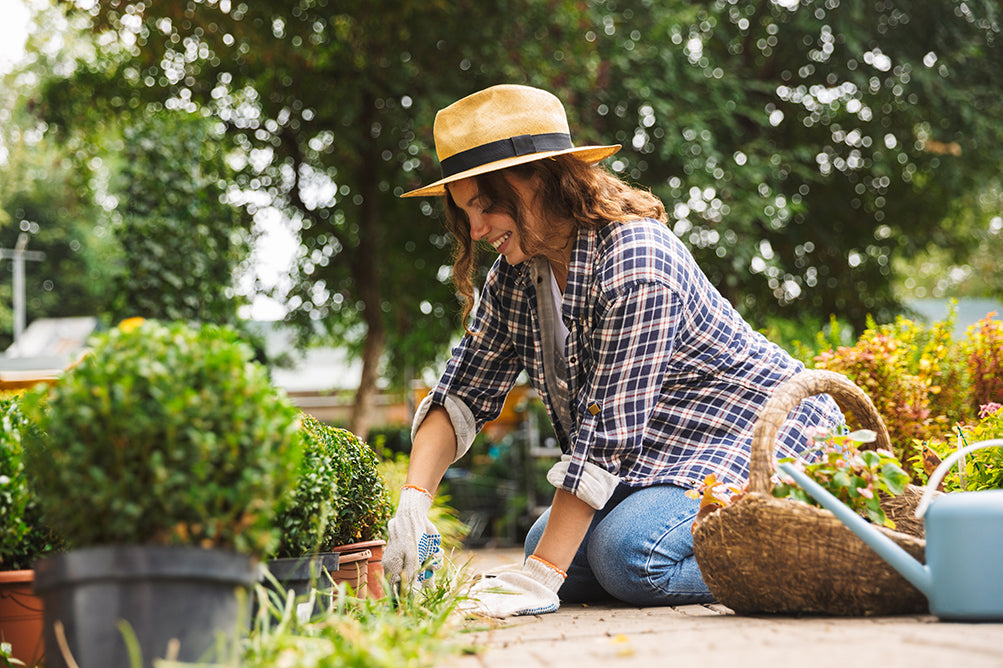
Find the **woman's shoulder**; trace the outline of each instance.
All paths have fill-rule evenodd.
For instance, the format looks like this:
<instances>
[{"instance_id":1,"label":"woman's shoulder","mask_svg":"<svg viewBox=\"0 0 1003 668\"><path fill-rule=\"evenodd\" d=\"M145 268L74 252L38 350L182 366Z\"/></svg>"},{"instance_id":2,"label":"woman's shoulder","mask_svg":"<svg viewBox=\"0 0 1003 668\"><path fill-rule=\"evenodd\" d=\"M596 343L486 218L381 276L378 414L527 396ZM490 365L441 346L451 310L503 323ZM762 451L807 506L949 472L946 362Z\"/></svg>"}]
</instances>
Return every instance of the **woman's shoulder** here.
<instances>
[{"instance_id":1,"label":"woman's shoulder","mask_svg":"<svg viewBox=\"0 0 1003 668\"><path fill-rule=\"evenodd\" d=\"M673 282L678 279L679 270L688 269L692 259L690 253L670 229L662 222L647 217L609 224L598 231L598 242L596 246L596 269L607 279L618 282L625 280L656 280Z\"/></svg>"}]
</instances>

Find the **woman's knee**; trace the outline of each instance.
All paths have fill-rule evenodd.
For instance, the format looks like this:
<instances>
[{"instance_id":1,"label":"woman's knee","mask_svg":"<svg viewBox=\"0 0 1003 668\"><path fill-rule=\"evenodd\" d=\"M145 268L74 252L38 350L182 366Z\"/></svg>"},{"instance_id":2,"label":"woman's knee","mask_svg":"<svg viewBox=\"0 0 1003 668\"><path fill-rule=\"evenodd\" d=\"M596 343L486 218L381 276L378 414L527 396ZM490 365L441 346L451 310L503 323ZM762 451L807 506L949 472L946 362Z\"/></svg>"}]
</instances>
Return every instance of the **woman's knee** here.
<instances>
[{"instance_id":1,"label":"woman's knee","mask_svg":"<svg viewBox=\"0 0 1003 668\"><path fill-rule=\"evenodd\" d=\"M646 547L626 538L626 540L610 540L600 543L589 543L589 558L595 577L605 591L620 600L635 605L670 605L705 602L714 600L700 574L696 560L691 551L687 554L680 554L677 548L666 549L658 544Z\"/></svg>"},{"instance_id":2,"label":"woman's knee","mask_svg":"<svg viewBox=\"0 0 1003 668\"><path fill-rule=\"evenodd\" d=\"M713 600L701 576L693 552L691 526L695 512L678 504L666 503L670 499L663 497L658 514L648 514L655 509L648 507L655 498L652 491L648 500L639 499L633 511L629 505L620 507L596 527L588 546L588 557L596 578L605 590L620 600L637 605L669 605ZM660 515L659 521L652 522L652 518Z\"/></svg>"}]
</instances>

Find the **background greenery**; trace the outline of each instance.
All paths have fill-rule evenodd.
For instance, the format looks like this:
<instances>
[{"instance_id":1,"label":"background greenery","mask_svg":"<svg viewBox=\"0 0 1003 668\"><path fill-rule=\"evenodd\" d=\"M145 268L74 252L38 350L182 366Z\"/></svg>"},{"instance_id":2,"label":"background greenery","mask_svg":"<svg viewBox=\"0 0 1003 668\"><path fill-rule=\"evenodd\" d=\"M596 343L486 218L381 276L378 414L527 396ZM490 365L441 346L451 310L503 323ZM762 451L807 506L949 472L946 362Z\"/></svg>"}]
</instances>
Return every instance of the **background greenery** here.
<instances>
[{"instance_id":1,"label":"background greenery","mask_svg":"<svg viewBox=\"0 0 1003 668\"><path fill-rule=\"evenodd\" d=\"M441 358L458 330L457 304L448 281L449 254L437 203L398 199L398 194L436 176L431 127L435 110L479 88L504 81L550 88L565 101L577 142L623 142L611 168L664 198L674 228L721 290L759 328L782 319L826 323L832 314L860 333L868 316L887 323L901 310L901 294L942 290L946 274L969 294L1001 295L994 263L999 248L1003 101L999 6L994 0L663 0L342 1L330 3L297 0L72 3L64 0L41 12L25 64L4 80L0 206L6 219L0 240L8 248L26 226L34 249L47 251L46 264L31 272L31 315L111 314L160 308L218 322L231 320L242 297L233 277L247 260L251 218L273 209L281 212L300 242L286 303L305 340L317 337L352 349L365 363L350 429L366 434L378 377L400 386ZM0 321L10 317L1 298Z\"/></svg>"}]
</instances>

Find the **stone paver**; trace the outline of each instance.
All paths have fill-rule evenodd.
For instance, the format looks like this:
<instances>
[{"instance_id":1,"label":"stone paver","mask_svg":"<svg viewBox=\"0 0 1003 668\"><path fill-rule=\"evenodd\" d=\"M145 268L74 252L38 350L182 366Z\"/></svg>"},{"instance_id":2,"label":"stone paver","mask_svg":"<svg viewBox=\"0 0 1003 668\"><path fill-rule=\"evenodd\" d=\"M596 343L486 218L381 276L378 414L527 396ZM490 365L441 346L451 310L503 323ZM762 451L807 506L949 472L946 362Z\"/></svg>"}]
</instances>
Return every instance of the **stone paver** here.
<instances>
[{"instance_id":1,"label":"stone paver","mask_svg":"<svg viewBox=\"0 0 1003 668\"><path fill-rule=\"evenodd\" d=\"M443 665L453 668L616 668L632 666L732 666L744 668L807 666L814 668L864 666L887 668L955 667L960 668L1003 668L1003 624L973 624L937 621L933 616L904 616L871 618L767 617L739 616L722 605L697 605L655 608L639 608L606 604L592 606L566 605L557 613L543 616L513 618L502 622L472 621L462 639L479 652L459 657ZM518 562L520 555L515 551L471 551L470 568L481 572Z\"/></svg>"}]
</instances>

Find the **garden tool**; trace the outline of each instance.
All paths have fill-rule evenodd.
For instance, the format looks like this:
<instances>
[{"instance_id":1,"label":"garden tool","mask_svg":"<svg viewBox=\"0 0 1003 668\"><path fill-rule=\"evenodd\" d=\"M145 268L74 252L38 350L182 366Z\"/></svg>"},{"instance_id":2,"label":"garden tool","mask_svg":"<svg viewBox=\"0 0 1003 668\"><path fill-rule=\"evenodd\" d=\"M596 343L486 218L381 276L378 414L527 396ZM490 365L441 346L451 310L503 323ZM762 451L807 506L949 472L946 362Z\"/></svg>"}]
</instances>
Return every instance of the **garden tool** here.
<instances>
[{"instance_id":1,"label":"garden tool","mask_svg":"<svg viewBox=\"0 0 1003 668\"><path fill-rule=\"evenodd\" d=\"M926 565L921 564L872 525L805 474L786 462L778 466L824 507L831 512L927 597L931 613L943 620L986 621L1003 621L1003 569L1000 556L1003 552L1003 489L942 494L933 499L934 491L953 464L967 453L983 448L1003 445L1003 439L992 439L963 448L943 460L931 476L916 511L916 516L924 519L926 542Z\"/></svg>"}]
</instances>

